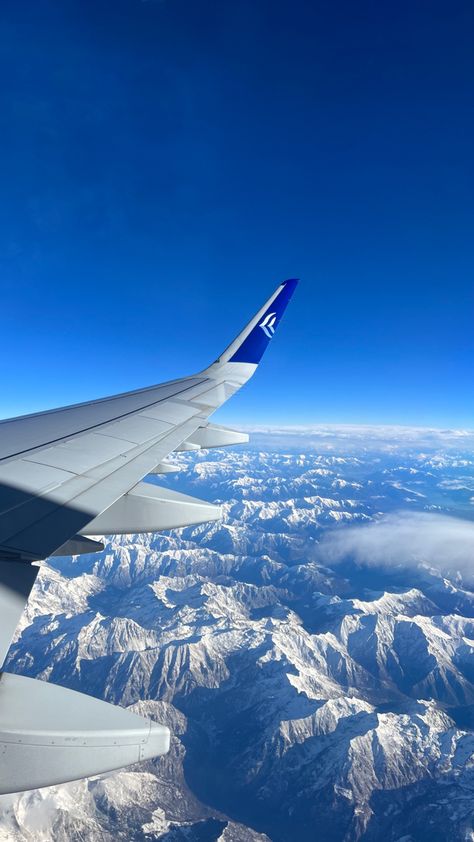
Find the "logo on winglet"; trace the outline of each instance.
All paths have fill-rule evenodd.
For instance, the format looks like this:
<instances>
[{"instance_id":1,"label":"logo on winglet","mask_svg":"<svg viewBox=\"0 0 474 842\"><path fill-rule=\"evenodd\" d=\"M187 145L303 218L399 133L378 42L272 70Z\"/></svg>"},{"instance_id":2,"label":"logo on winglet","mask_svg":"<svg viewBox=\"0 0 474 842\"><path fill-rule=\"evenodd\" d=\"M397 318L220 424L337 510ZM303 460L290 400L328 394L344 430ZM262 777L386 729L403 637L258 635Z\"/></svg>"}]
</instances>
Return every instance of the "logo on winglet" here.
<instances>
[{"instance_id":1,"label":"logo on winglet","mask_svg":"<svg viewBox=\"0 0 474 842\"><path fill-rule=\"evenodd\" d=\"M276 313L268 313L259 325L259 326L264 332L269 339L271 339L275 331Z\"/></svg>"}]
</instances>

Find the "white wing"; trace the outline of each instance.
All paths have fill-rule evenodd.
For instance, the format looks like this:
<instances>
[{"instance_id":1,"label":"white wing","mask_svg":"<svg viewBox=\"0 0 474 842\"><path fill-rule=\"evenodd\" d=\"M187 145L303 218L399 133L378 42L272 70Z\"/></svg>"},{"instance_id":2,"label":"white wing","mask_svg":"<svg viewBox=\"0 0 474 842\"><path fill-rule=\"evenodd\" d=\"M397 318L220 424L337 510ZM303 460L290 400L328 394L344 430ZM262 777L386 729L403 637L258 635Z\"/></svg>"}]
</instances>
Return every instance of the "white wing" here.
<instances>
[{"instance_id":1,"label":"white wing","mask_svg":"<svg viewBox=\"0 0 474 842\"><path fill-rule=\"evenodd\" d=\"M54 554L72 554L100 549L104 546L86 536L162 530L218 518L221 510L212 504L141 482L146 475L168 471L163 461L171 452L232 444L248 440L248 436L209 423L209 416L240 388L253 374L295 289L295 279L282 283L241 333L211 366L195 375L153 387L100 400L0 422L0 650L3 659L36 576L37 567L30 564ZM19 768L18 778L27 788L103 771L132 761L123 753L113 761L106 751L94 754L87 768L58 760L61 739L56 733L54 763L40 760L36 774L30 754ZM8 688L10 712L24 733L28 716L23 710L28 694L35 723L38 718L37 692L41 696L44 716L43 731L51 732L50 712L61 704L58 694L67 692L52 685L34 692L35 682L12 675L0 680L0 715L4 707ZM9 758L11 780L2 785L0 765L0 791L11 791L12 768L17 768L16 755ZM111 742L117 746L117 733L125 733L122 710ZM164 751L169 738L168 729L161 729L158 741ZM151 737L147 756L160 753ZM80 711L82 702L68 698L67 705ZM88 721L92 703L88 699L82 719ZM24 738L15 744L17 753L26 751ZM51 707L51 692L59 702ZM70 729L62 727L60 734L71 734ZM15 704L15 694L24 704Z\"/></svg>"}]
</instances>

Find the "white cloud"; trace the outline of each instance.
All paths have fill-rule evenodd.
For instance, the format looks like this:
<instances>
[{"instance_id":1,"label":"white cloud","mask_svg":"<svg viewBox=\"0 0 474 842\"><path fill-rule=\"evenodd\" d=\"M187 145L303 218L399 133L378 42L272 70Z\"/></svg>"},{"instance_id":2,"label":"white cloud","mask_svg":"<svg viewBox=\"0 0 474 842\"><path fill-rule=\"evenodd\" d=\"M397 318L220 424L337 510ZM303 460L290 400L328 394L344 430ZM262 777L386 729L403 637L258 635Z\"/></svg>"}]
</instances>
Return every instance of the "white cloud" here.
<instances>
[{"instance_id":1,"label":"white cloud","mask_svg":"<svg viewBox=\"0 0 474 842\"><path fill-rule=\"evenodd\" d=\"M463 429L441 429L426 427L414 427L391 425L332 425L295 426L237 426L252 433L252 443L269 441L280 446L312 447L322 450L354 451L358 449L383 452L387 454L425 450L431 454L435 450L444 454L448 451L466 452L474 449L474 431ZM427 455L419 452L420 457Z\"/></svg>"},{"instance_id":2,"label":"white cloud","mask_svg":"<svg viewBox=\"0 0 474 842\"><path fill-rule=\"evenodd\" d=\"M318 559L329 565L351 558L357 564L367 566L417 566L425 564L443 571L454 570L474 577L474 522L440 514L417 512L400 512L384 516L379 520L363 526L341 528L325 533L318 548Z\"/></svg>"}]
</instances>

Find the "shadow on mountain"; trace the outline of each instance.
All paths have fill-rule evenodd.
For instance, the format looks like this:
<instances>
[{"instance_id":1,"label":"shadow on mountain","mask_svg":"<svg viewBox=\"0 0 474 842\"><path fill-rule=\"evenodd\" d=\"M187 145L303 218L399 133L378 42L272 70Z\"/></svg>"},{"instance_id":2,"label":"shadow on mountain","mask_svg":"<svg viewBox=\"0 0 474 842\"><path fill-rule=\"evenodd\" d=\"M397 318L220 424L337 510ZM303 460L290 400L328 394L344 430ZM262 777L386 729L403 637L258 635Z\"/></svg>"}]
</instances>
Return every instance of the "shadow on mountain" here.
<instances>
[{"instance_id":1,"label":"shadow on mountain","mask_svg":"<svg viewBox=\"0 0 474 842\"><path fill-rule=\"evenodd\" d=\"M474 704L470 704L472 705L447 707L446 711L453 720L458 728L465 730L474 730Z\"/></svg>"},{"instance_id":2,"label":"shadow on mountain","mask_svg":"<svg viewBox=\"0 0 474 842\"><path fill-rule=\"evenodd\" d=\"M462 784L458 784L452 774L438 776L434 779L426 779L398 789L380 790L374 793L369 804L372 815L364 832L359 836L360 842L403 842L465 842L473 837L474 825L474 779L471 787L466 787L465 778Z\"/></svg>"},{"instance_id":3,"label":"shadow on mountain","mask_svg":"<svg viewBox=\"0 0 474 842\"><path fill-rule=\"evenodd\" d=\"M160 842L217 842L221 837L222 833L228 825L228 822L212 818L181 827L170 828L170 830L163 835L159 835Z\"/></svg>"},{"instance_id":4,"label":"shadow on mountain","mask_svg":"<svg viewBox=\"0 0 474 842\"><path fill-rule=\"evenodd\" d=\"M281 665L270 661L257 666L256 661L264 656L268 647L262 644L251 664L239 653L228 662L230 677L216 689L197 687L186 695L175 695L174 704L190 717L188 731L182 738L186 751L184 770L188 786L202 802L240 822L267 834L275 842L314 839L314 829L318 828L318 837L328 842L340 841L353 820L353 806L346 797L335 794L332 777L326 773L350 754L351 741L364 736L377 725L377 714L363 711L341 718L332 731L313 736L303 729L318 728L312 719L325 702L310 699L289 683L275 705L275 677L281 674ZM289 719L302 722L301 742L290 744L284 735ZM254 686L259 688L258 697L253 691Z\"/></svg>"}]
</instances>

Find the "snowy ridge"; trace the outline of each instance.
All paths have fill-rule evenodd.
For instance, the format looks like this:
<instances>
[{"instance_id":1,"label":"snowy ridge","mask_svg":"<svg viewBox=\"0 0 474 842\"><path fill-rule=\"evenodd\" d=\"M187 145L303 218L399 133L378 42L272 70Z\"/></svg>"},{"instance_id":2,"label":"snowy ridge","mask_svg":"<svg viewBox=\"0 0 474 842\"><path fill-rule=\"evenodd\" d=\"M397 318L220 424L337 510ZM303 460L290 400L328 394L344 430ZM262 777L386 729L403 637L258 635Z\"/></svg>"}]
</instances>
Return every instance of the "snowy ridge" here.
<instances>
[{"instance_id":1,"label":"snowy ridge","mask_svg":"<svg viewBox=\"0 0 474 842\"><path fill-rule=\"evenodd\" d=\"M350 558L324 563L324 537L329 530L355 529L400 509L400 502L417 512L466 513L470 491L454 482L458 471L467 476L466 457L460 452L395 454L302 452L305 438L299 437L297 452L237 450L205 456L182 454L176 460L185 470L165 484L225 504L225 522L183 529L166 535L132 536L110 540L101 555L51 560L42 569L10 657L10 669L72 687L136 709L170 726L174 735L170 755L105 779L67 785L3 800L0 839L29 840L123 839L208 840L324 840L434 839L428 823L434 815L439 839L466 840L472 832L474 781L474 595L469 577L445 575L422 560L415 567L356 566Z\"/></svg>"}]
</instances>

